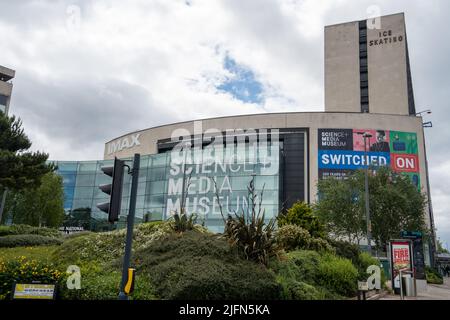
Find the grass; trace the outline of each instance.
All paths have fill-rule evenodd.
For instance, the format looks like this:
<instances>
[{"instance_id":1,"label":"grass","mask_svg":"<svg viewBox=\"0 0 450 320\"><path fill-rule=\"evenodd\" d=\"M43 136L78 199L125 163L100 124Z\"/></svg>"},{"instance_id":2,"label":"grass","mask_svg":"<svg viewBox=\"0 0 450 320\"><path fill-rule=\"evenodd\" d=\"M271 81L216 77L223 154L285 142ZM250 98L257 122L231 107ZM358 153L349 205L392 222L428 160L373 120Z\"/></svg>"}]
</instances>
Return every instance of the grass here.
<instances>
[{"instance_id":1,"label":"grass","mask_svg":"<svg viewBox=\"0 0 450 320\"><path fill-rule=\"evenodd\" d=\"M32 259L38 260L47 263L52 263L52 253L60 246L37 246L35 247L26 247L4 248L0 248L0 260L7 261L14 260L18 260L19 257L24 256L27 258Z\"/></svg>"}]
</instances>

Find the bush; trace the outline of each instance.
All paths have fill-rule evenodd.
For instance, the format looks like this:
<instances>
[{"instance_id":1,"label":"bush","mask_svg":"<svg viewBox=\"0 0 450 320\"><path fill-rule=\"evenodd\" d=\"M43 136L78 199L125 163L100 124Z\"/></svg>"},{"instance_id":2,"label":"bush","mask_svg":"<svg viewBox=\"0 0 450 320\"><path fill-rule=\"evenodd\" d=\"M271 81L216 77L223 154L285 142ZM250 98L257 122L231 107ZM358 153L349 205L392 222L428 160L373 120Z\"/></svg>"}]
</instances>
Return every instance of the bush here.
<instances>
[{"instance_id":1,"label":"bush","mask_svg":"<svg viewBox=\"0 0 450 320\"><path fill-rule=\"evenodd\" d=\"M0 260L3 260L5 262L11 260L17 260L22 257L26 257L28 259L33 260L37 260L41 262L48 263L52 262L51 258L52 254L59 246L39 246L35 247L24 247L4 248L0 248Z\"/></svg>"},{"instance_id":2,"label":"bush","mask_svg":"<svg viewBox=\"0 0 450 320\"><path fill-rule=\"evenodd\" d=\"M69 300L117 300L120 289L121 277L121 272L117 271L118 270L113 271L105 269L100 265L91 261L80 266L81 280L81 289L68 289L66 283L69 275L64 273L60 281L58 299ZM130 299L135 300L144 300L155 299L154 291L150 283L148 276L140 275L136 275L134 292L130 295Z\"/></svg>"},{"instance_id":3,"label":"bush","mask_svg":"<svg viewBox=\"0 0 450 320\"><path fill-rule=\"evenodd\" d=\"M288 224L281 227L276 231L276 241L278 245L287 251L298 249L308 249L311 241L311 237L308 231L297 225L292 225Z\"/></svg>"},{"instance_id":4,"label":"bush","mask_svg":"<svg viewBox=\"0 0 450 320\"><path fill-rule=\"evenodd\" d=\"M60 237L61 233L56 229L49 228L43 227L35 227L27 225L13 225L11 226L0 226L0 237L4 236L13 235L17 235L32 234L50 237Z\"/></svg>"},{"instance_id":5,"label":"bush","mask_svg":"<svg viewBox=\"0 0 450 320\"><path fill-rule=\"evenodd\" d=\"M293 299L298 300L323 300L328 299L335 300L343 298L336 292L332 286L324 287L318 280L320 275L318 266L322 263L324 252L319 253L315 251L298 250L287 254L285 259L273 262L271 267L277 275L277 281L283 286L283 298L289 300Z\"/></svg>"},{"instance_id":6,"label":"bush","mask_svg":"<svg viewBox=\"0 0 450 320\"><path fill-rule=\"evenodd\" d=\"M324 238L325 234L325 229L323 225L319 220L313 213L312 209L307 203L303 202L296 202L287 212L278 216L278 226L280 227L291 224L299 226L308 231L312 237Z\"/></svg>"},{"instance_id":7,"label":"bush","mask_svg":"<svg viewBox=\"0 0 450 320\"><path fill-rule=\"evenodd\" d=\"M56 283L61 278L62 273L52 264L43 263L35 260L31 260L21 257L16 260L12 260L5 262L0 260L0 299L9 299L14 281L15 282L20 283L30 283L33 281L38 281L50 284Z\"/></svg>"},{"instance_id":8,"label":"bush","mask_svg":"<svg viewBox=\"0 0 450 320\"><path fill-rule=\"evenodd\" d=\"M93 233L70 238L66 240L54 254L54 259L60 263L66 263L75 264L88 261L96 261L100 262L109 261L122 257L124 253L126 229L122 229L114 231L101 233ZM151 243L161 238L166 234L172 232L169 222L153 222L140 224L135 227L133 234L133 252L147 246Z\"/></svg>"},{"instance_id":9,"label":"bush","mask_svg":"<svg viewBox=\"0 0 450 320\"><path fill-rule=\"evenodd\" d=\"M195 214L188 215L184 209L182 209L180 214L176 212L170 220L171 222L170 224L172 229L176 232L184 232L188 231L193 230L195 226L197 223L197 215Z\"/></svg>"},{"instance_id":10,"label":"bush","mask_svg":"<svg viewBox=\"0 0 450 320\"><path fill-rule=\"evenodd\" d=\"M287 300L321 300L325 299L325 295L319 290L313 286L304 282L297 281L290 278L287 279L281 278L280 282L282 283L283 287L283 298Z\"/></svg>"},{"instance_id":11,"label":"bush","mask_svg":"<svg viewBox=\"0 0 450 320\"><path fill-rule=\"evenodd\" d=\"M337 256L351 260L354 265L358 264L359 258L361 251L358 245L357 244L353 244L349 242L330 239L328 239L328 241L335 250Z\"/></svg>"},{"instance_id":12,"label":"bush","mask_svg":"<svg viewBox=\"0 0 450 320\"><path fill-rule=\"evenodd\" d=\"M296 250L308 250L334 252L333 247L325 240L321 238L315 238L311 237L308 231L297 225L288 225L283 226L277 230L276 235L276 240L278 244L282 248L287 251Z\"/></svg>"},{"instance_id":13,"label":"bush","mask_svg":"<svg viewBox=\"0 0 450 320\"><path fill-rule=\"evenodd\" d=\"M151 280L157 295L164 299L214 300L227 299L251 300L258 299L278 299L281 295L281 286L276 282L274 274L261 265L253 262L241 259L229 246L226 240L216 235L204 234L192 231L181 234L169 234L160 241L154 243L136 253L135 260L138 272L151 275Z\"/></svg>"},{"instance_id":14,"label":"bush","mask_svg":"<svg viewBox=\"0 0 450 320\"><path fill-rule=\"evenodd\" d=\"M80 232L76 232L71 234L63 235L63 237L65 240L70 239L86 236L94 234L93 232L89 231L82 231Z\"/></svg>"},{"instance_id":15,"label":"bush","mask_svg":"<svg viewBox=\"0 0 450 320\"><path fill-rule=\"evenodd\" d=\"M56 238L38 235L26 234L24 235L11 235L0 237L0 247L7 247L11 248L14 247L31 246L54 245L58 245L62 243L62 240Z\"/></svg>"},{"instance_id":16,"label":"bush","mask_svg":"<svg viewBox=\"0 0 450 320\"><path fill-rule=\"evenodd\" d=\"M434 269L427 266L425 270L426 271L426 275L427 283L434 284L443 284L443 276L440 274Z\"/></svg>"},{"instance_id":17,"label":"bush","mask_svg":"<svg viewBox=\"0 0 450 320\"><path fill-rule=\"evenodd\" d=\"M358 270L353 265L350 260L335 256L330 254L327 254L322 257L317 269L316 282L320 285L343 296L354 296L357 290Z\"/></svg>"},{"instance_id":18,"label":"bush","mask_svg":"<svg viewBox=\"0 0 450 320\"><path fill-rule=\"evenodd\" d=\"M241 214L236 213L233 218L230 214L225 222L224 235L228 238L229 244L237 249L240 254L242 254L245 259L261 263L267 266L271 258L278 253L278 248L275 239L275 227L276 219L271 219L266 225L265 218L265 212L261 205L263 198L264 187L262 192L258 195L255 189L254 179L252 179L247 187L249 202L249 208L246 213L243 209Z\"/></svg>"},{"instance_id":19,"label":"bush","mask_svg":"<svg viewBox=\"0 0 450 320\"><path fill-rule=\"evenodd\" d=\"M309 250L320 251L335 253L335 251L333 247L324 239L320 238L312 238L309 245Z\"/></svg>"},{"instance_id":20,"label":"bush","mask_svg":"<svg viewBox=\"0 0 450 320\"><path fill-rule=\"evenodd\" d=\"M270 266L273 271L279 276L285 279L293 279L299 282L305 282L314 285L317 272L317 266L319 263L321 258L319 253L314 251L299 250L299 251L290 252L281 260L275 260Z\"/></svg>"},{"instance_id":21,"label":"bush","mask_svg":"<svg viewBox=\"0 0 450 320\"><path fill-rule=\"evenodd\" d=\"M299 271L300 277L296 277L297 280L301 280L313 284L317 275L317 267L321 261L321 256L318 252L312 251L296 251L288 254L289 259L296 267Z\"/></svg>"}]
</instances>

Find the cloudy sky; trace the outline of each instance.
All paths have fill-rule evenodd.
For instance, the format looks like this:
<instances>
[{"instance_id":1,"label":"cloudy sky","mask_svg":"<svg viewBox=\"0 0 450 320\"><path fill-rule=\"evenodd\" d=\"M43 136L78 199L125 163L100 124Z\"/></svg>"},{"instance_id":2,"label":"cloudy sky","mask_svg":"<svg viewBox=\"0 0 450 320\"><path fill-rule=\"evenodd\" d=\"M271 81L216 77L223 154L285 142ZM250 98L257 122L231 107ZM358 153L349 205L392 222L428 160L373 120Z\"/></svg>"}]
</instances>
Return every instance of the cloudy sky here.
<instances>
[{"instance_id":1,"label":"cloudy sky","mask_svg":"<svg viewBox=\"0 0 450 320\"><path fill-rule=\"evenodd\" d=\"M450 139L449 113L450 89L450 47L447 31L450 0L395 1L325 0L149 0L114 1L0 0L0 64L17 70L10 111L22 118L26 131L32 140L34 149L49 152L52 160L81 160L102 159L104 142L130 131L178 121L225 115L291 111L324 111L323 29L325 25L368 18L377 7L381 15L405 12L417 111L432 108L433 114L425 118L435 126L426 131L434 212L439 235L450 247L450 216L447 209L450 205L450 149L448 143Z\"/></svg>"}]
</instances>

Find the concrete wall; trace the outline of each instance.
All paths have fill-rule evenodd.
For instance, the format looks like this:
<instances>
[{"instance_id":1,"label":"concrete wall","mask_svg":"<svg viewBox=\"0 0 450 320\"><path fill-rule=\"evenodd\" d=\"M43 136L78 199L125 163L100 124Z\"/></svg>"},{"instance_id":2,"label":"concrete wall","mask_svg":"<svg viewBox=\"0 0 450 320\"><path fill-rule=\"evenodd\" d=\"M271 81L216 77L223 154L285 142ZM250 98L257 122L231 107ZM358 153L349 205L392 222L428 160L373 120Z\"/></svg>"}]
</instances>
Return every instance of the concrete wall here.
<instances>
[{"instance_id":1,"label":"concrete wall","mask_svg":"<svg viewBox=\"0 0 450 320\"><path fill-rule=\"evenodd\" d=\"M13 84L12 86L12 83L5 82L14 78L15 74L15 71L11 69L7 68L3 66L0 66L0 94L8 97L6 105L6 114L8 114L8 112L12 90Z\"/></svg>"},{"instance_id":2,"label":"concrete wall","mask_svg":"<svg viewBox=\"0 0 450 320\"><path fill-rule=\"evenodd\" d=\"M0 82L0 94L8 97L7 100L6 104L6 108L5 113L8 114L9 107L11 94L12 92L12 85L13 84L1 81Z\"/></svg>"},{"instance_id":3,"label":"concrete wall","mask_svg":"<svg viewBox=\"0 0 450 320\"><path fill-rule=\"evenodd\" d=\"M404 13L380 17L380 29L373 28L373 19L368 20L367 37L369 108L370 113L388 114L409 115L408 100L407 61L407 50L405 19ZM325 112L361 112L360 101L360 84L359 29L358 22L352 22L325 27Z\"/></svg>"},{"instance_id":4,"label":"concrete wall","mask_svg":"<svg viewBox=\"0 0 450 320\"><path fill-rule=\"evenodd\" d=\"M325 27L325 110L328 112L360 112L361 108L360 103L360 81L359 58L359 25L357 21L338 25Z\"/></svg>"},{"instance_id":5,"label":"concrete wall","mask_svg":"<svg viewBox=\"0 0 450 320\"><path fill-rule=\"evenodd\" d=\"M406 32L404 14L399 14L381 17L381 29L368 29L367 33L368 47L368 65L369 87L369 105L371 113L392 114L409 115L408 100L407 70Z\"/></svg>"}]
</instances>

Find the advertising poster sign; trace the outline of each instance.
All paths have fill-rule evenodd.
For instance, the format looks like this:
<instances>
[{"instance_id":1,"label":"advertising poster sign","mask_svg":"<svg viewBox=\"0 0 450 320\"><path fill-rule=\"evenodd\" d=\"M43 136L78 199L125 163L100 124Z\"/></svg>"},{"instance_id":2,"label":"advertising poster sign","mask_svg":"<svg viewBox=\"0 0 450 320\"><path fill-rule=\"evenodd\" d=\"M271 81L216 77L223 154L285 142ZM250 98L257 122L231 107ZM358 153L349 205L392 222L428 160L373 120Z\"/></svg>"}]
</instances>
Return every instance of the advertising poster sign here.
<instances>
[{"instance_id":1,"label":"advertising poster sign","mask_svg":"<svg viewBox=\"0 0 450 320\"><path fill-rule=\"evenodd\" d=\"M51 284L15 284L13 295L13 299L38 299L53 300L55 295L55 285Z\"/></svg>"},{"instance_id":2,"label":"advertising poster sign","mask_svg":"<svg viewBox=\"0 0 450 320\"><path fill-rule=\"evenodd\" d=\"M413 262L411 246L411 241L407 240L394 240L390 242L391 264L391 275L392 279L393 287L396 292L400 289L400 270L406 270L412 271L413 267Z\"/></svg>"},{"instance_id":3,"label":"advertising poster sign","mask_svg":"<svg viewBox=\"0 0 450 320\"><path fill-rule=\"evenodd\" d=\"M365 168L369 165L374 166L390 166L394 171L402 173L410 177L411 181L420 189L419 163L418 153L417 134L415 133L383 130L365 129L318 129L318 157L319 179L331 177L345 179L352 171ZM366 140L367 145L364 146L364 139L362 134L367 133L372 136ZM367 151L367 158L365 155L365 147Z\"/></svg>"}]
</instances>

